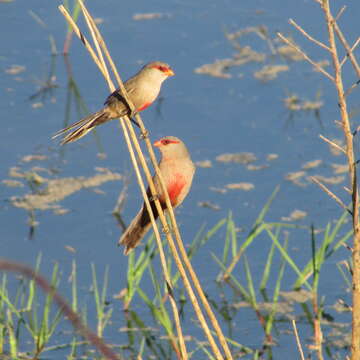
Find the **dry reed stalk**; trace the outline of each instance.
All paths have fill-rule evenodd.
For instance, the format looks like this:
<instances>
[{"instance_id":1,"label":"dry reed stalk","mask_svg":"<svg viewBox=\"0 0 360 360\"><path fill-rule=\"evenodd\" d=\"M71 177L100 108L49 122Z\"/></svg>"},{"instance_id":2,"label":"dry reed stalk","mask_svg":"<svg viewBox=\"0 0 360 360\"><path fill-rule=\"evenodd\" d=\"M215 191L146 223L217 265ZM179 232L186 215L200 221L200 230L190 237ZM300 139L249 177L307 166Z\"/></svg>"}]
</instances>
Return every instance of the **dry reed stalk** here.
<instances>
[{"instance_id":1,"label":"dry reed stalk","mask_svg":"<svg viewBox=\"0 0 360 360\"><path fill-rule=\"evenodd\" d=\"M350 187L352 195L352 213L354 237L353 238L353 250L352 254L353 268L352 284L353 288L352 297L353 301L352 324L352 360L358 360L360 357L360 272L360 233L359 210L359 201L357 180L356 167L356 162L354 154L353 142L354 140L347 109L347 104L342 79L342 69L340 63L335 40L334 27L335 21L330 10L329 0L323 0L322 5L326 20L329 37L329 41L335 74L335 83L338 95L342 126L346 141L347 160L349 165L349 169ZM351 50L349 54L353 54Z\"/></svg>"},{"instance_id":2,"label":"dry reed stalk","mask_svg":"<svg viewBox=\"0 0 360 360\"><path fill-rule=\"evenodd\" d=\"M351 212L347 207L338 196L337 196L322 183L315 177L311 176L310 179L315 183L327 194L332 198L345 210L351 215L353 214Z\"/></svg>"},{"instance_id":3,"label":"dry reed stalk","mask_svg":"<svg viewBox=\"0 0 360 360\"><path fill-rule=\"evenodd\" d=\"M190 284L186 277L186 273L182 266L180 258L174 256L184 281L185 286L188 291L198 317L214 353L218 359L222 359L221 353L220 353L203 316L200 308L194 295ZM124 97L128 100L127 95L120 78L117 73L116 68L112 60L104 42L91 17L82 3L80 2L84 12L84 16L90 19L88 23L92 27L95 34L94 42L98 41L104 50L110 64L115 75L118 80L119 85L123 92ZM175 218L172 209L171 204L158 168L156 158L149 139L145 135L145 140L149 150L150 156L160 180L167 198L167 204L170 214L173 225L173 228L178 230ZM126 121L127 126L130 131L134 144L148 180L152 194L156 195L155 189L152 182L152 178L138 143L136 135L131 125ZM228 348L226 341L208 304L205 304L205 309L211 313L210 318L212 322L215 320L215 330L220 338L220 341L223 346L225 342L225 352L230 360L231 358L231 354ZM170 244L173 242L170 232L168 230L168 226L160 204L155 195L155 205L159 208L158 209L160 219L163 224L167 238ZM148 134L143 124L139 115L137 113L136 118L140 125L143 134ZM79 30L75 31L85 45L87 44L84 37ZM67 19L68 15L65 9L60 9ZM175 245L169 247L171 247L173 253L177 254ZM180 239L181 245L182 243L178 231L174 233ZM129 101L130 108L133 109L131 102ZM99 66L99 60L94 62ZM161 246L161 239L159 238L158 240ZM77 26L70 21L72 26ZM94 52L90 51L90 52L93 57ZM148 208L150 214L152 210ZM167 281L169 287L170 283L171 282ZM106 71L102 71L103 75ZM146 193L144 198L146 198Z\"/></svg>"},{"instance_id":4,"label":"dry reed stalk","mask_svg":"<svg viewBox=\"0 0 360 360\"><path fill-rule=\"evenodd\" d=\"M314 333L315 349L319 360L323 360L322 345L323 339L323 335L321 327L321 316L318 305L318 301L316 293L314 291L313 296L313 307L314 317L313 321Z\"/></svg>"},{"instance_id":5,"label":"dry reed stalk","mask_svg":"<svg viewBox=\"0 0 360 360\"><path fill-rule=\"evenodd\" d=\"M313 42L329 51L332 60L334 75L331 75L321 68L317 68L334 83L337 93L341 119L340 123L345 137L346 143L345 151L349 168L350 194L352 198L352 210L350 211L352 218L353 234L353 243L352 260L353 264L352 285L353 290L352 295L353 300L352 311L352 330L351 359L356 360L360 359L360 260L360 232L359 209L359 201L356 168L356 163L354 152L354 137L357 132L352 132L347 107L346 96L350 93L353 88L359 84L359 78L355 83L348 91L344 91L344 87L342 77L342 68L347 59L349 59L358 77L360 77L360 68L353 52L360 42L359 37L351 48L345 38L336 22L343 13L345 8L341 8L335 19L331 13L329 0L313 0L319 3L324 15L327 28L329 44L325 47L321 45L314 39L310 36L298 25L293 24L303 35ZM311 65L317 64L303 52L298 46L282 35L278 34L282 40L302 54ZM338 51L335 38L335 33L346 51L346 55L342 61L339 60ZM331 193L324 189L339 205L343 207L343 202Z\"/></svg>"},{"instance_id":6,"label":"dry reed stalk","mask_svg":"<svg viewBox=\"0 0 360 360\"><path fill-rule=\"evenodd\" d=\"M154 228L155 236L159 247L161 263L163 268L165 280L166 280L169 289L172 289L171 281L168 272L164 252L162 247L161 238L154 216L151 210L151 206L148 198L146 194L146 190L139 168L128 132L125 125L132 128L129 120L120 119L130 156L134 166L138 182L146 205L150 215L150 219ZM111 91L115 91L115 87L112 82L102 53L100 45L102 41L100 34L98 31L92 18L81 2L79 2L82 8L83 13L95 44L99 58L99 61L102 65L103 73ZM175 300L170 293L170 303L172 308L180 346L180 350L177 348L175 339L171 339L175 351L180 359L187 360L187 353L185 343L180 324L179 314ZM118 76L118 79L122 80ZM149 175L151 179L150 172Z\"/></svg>"},{"instance_id":7,"label":"dry reed stalk","mask_svg":"<svg viewBox=\"0 0 360 360\"><path fill-rule=\"evenodd\" d=\"M300 340L298 333L296 324L295 320L292 320L293 329L296 340L297 345L299 353L300 353L301 360L305 360L305 358L304 354Z\"/></svg>"}]
</instances>

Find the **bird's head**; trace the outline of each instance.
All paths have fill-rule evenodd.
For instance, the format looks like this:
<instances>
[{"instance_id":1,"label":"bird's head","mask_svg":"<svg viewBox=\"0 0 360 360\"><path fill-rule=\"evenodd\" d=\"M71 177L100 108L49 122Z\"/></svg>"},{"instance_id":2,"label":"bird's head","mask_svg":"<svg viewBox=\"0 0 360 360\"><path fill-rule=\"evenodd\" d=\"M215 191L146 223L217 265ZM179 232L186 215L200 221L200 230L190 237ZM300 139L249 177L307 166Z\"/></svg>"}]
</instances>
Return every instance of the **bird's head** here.
<instances>
[{"instance_id":1,"label":"bird's head","mask_svg":"<svg viewBox=\"0 0 360 360\"><path fill-rule=\"evenodd\" d=\"M175 74L171 67L167 64L163 62L157 61L156 61L146 64L143 68L144 71L163 77L165 79L171 76L174 76Z\"/></svg>"},{"instance_id":2,"label":"bird's head","mask_svg":"<svg viewBox=\"0 0 360 360\"><path fill-rule=\"evenodd\" d=\"M163 158L172 159L185 157L189 157L189 154L187 149L185 145L181 140L174 136L166 136L154 142L154 146L158 148L162 154Z\"/></svg>"}]
</instances>

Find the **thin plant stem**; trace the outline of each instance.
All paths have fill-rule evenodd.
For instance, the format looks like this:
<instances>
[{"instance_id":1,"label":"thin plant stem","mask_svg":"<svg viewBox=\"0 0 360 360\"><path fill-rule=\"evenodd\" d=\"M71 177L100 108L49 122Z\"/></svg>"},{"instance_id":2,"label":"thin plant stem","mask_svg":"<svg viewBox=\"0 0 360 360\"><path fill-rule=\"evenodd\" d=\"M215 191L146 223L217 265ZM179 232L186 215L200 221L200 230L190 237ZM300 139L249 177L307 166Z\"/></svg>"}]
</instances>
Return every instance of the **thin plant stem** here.
<instances>
[{"instance_id":1,"label":"thin plant stem","mask_svg":"<svg viewBox=\"0 0 360 360\"><path fill-rule=\"evenodd\" d=\"M305 360L305 358L303 350L298 333L296 323L296 322L293 318L292 323L293 329L296 340L297 345L299 353L300 353L301 360Z\"/></svg>"},{"instance_id":2,"label":"thin plant stem","mask_svg":"<svg viewBox=\"0 0 360 360\"><path fill-rule=\"evenodd\" d=\"M336 149L340 151L346 155L346 153L345 149L341 147L341 146L330 140L324 136L320 134L319 136L322 140L326 142L330 145Z\"/></svg>"},{"instance_id":3,"label":"thin plant stem","mask_svg":"<svg viewBox=\"0 0 360 360\"><path fill-rule=\"evenodd\" d=\"M334 77L327 72L324 68L314 61L302 50L295 44L280 33L277 33L278 37L288 45L290 46L303 56L307 61L313 65L316 69L317 70L323 74L333 82L335 82L335 81Z\"/></svg>"},{"instance_id":4,"label":"thin plant stem","mask_svg":"<svg viewBox=\"0 0 360 360\"><path fill-rule=\"evenodd\" d=\"M314 38L309 34L300 26L292 19L289 19L289 23L292 25L302 34L308 39L316 44L320 47L321 47L330 52L330 48L326 45Z\"/></svg>"},{"instance_id":5,"label":"thin plant stem","mask_svg":"<svg viewBox=\"0 0 360 360\"><path fill-rule=\"evenodd\" d=\"M316 178L317 177L312 176L309 178L315 183L326 193L338 203L344 210L348 211L350 215L352 214L351 212L338 196L337 196L331 191L322 183Z\"/></svg>"}]
</instances>

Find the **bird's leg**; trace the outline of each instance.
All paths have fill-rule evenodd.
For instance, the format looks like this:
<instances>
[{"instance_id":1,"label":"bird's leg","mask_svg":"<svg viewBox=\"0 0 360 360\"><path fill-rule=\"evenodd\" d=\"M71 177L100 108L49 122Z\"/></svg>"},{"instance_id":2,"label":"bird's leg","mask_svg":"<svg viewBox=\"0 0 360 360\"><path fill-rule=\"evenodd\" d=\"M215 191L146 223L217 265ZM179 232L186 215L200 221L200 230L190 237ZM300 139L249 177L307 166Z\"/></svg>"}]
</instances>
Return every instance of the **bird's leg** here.
<instances>
[{"instance_id":1,"label":"bird's leg","mask_svg":"<svg viewBox=\"0 0 360 360\"><path fill-rule=\"evenodd\" d=\"M135 124L139 129L140 127L140 126L138 122L131 116L129 117L131 122Z\"/></svg>"},{"instance_id":2,"label":"bird's leg","mask_svg":"<svg viewBox=\"0 0 360 360\"><path fill-rule=\"evenodd\" d=\"M140 127L139 123L135 120L135 115L136 117L137 111L135 109L131 111L130 110L129 108L129 112L128 116L131 122L137 126L139 129Z\"/></svg>"},{"instance_id":3,"label":"bird's leg","mask_svg":"<svg viewBox=\"0 0 360 360\"><path fill-rule=\"evenodd\" d=\"M155 195L151 195L149 198L149 201L152 201L159 200L160 196L159 198L159 194L153 194Z\"/></svg>"}]
</instances>

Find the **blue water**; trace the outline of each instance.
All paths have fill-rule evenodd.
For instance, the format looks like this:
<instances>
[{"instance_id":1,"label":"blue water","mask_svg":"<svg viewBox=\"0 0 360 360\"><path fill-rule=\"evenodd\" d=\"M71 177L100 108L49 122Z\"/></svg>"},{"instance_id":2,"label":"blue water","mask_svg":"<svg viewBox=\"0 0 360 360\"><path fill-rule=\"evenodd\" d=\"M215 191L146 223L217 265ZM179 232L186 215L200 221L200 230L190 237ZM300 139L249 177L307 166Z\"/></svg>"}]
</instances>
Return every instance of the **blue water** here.
<instances>
[{"instance_id":1,"label":"blue water","mask_svg":"<svg viewBox=\"0 0 360 360\"><path fill-rule=\"evenodd\" d=\"M237 226L243 228L238 238L242 241L277 184L281 187L266 220L279 221L296 209L307 211L307 217L298 224L322 227L341 215L341 209L313 184L301 188L283 179L286 173L296 171L307 161L323 159L322 165L308 173L331 175L330 163L345 163L345 158L331 156L327 145L317 137L320 133L330 138L342 138L334 123L339 117L335 92L329 81L304 62L288 62L270 54L267 44L254 35L240 38L240 42L268 55L265 64L288 64L291 70L280 74L276 80L263 83L253 78L253 73L265 65L252 63L230 69L231 79L221 79L193 73L195 68L218 59L231 57L235 52L224 36L224 31L230 32L250 26L266 25L271 40L276 41L276 31L292 36L316 61L324 60L328 54L302 38L287 22L292 17L319 40L326 42L325 28L318 5L312 1L171 1L143 1L127 3L97 0L88 3L90 12L103 20L100 28L123 79L136 72L142 62L159 59L171 64L177 75L164 83L161 103L144 111L142 117L153 141L167 134L178 136L186 143L194 161L211 160L213 168L198 168L191 192L177 213L184 241L189 244L201 226L211 227L231 210ZM118 123L114 121L98 129L96 137L91 134L75 143L62 148L50 136L64 126L68 78L63 56L51 57L49 36L54 37L57 49L61 52L66 32L64 19L57 9L58 2L33 0L25 2L0 3L0 71L2 128L0 146L0 179L9 179L8 168L19 165L24 169L37 165L56 171L59 177L93 176L96 167L105 167L122 174L131 173L131 164ZM64 280L60 289L68 295L66 279L71 271L70 263L76 259L82 291L86 294L91 281L90 263L95 263L100 275L108 264L111 274L109 294L114 294L126 285L127 260L115 246L121 231L111 213L123 184L119 182L109 182L100 186L102 195L87 188L63 200L60 205L70 211L62 216L55 216L52 211L36 211L36 219L39 223L30 241L26 211L12 207L8 200L13 195L20 196L30 191L29 187L17 188L1 187L0 226L3 230L0 251L1 256L32 264L41 251L43 258L43 271L48 272L54 262L59 262ZM80 42L73 37L69 59L73 76L89 111L97 111L108 94L106 84ZM214 280L219 269L211 257L211 252L221 255L224 238L223 230L195 255L193 262L206 291L216 300L218 292ZM246 345L261 345L261 328L251 311L239 310L236 320L236 340ZM310 112L301 112L289 121L289 113L282 101L289 93L297 93L301 98L314 99L319 92L324 105L320 110L320 121ZM327 266L322 289L331 305L339 295L335 288L345 288L335 263L349 256L347 250L340 250ZM253 152L258 159L254 164L270 166L260 171L248 171L243 165L217 163L216 156L228 152ZM249 249L247 255L255 275L255 281L259 281L271 240L263 235ZM292 231L288 245L300 267L311 254L310 236L306 231ZM348 0L348 8L340 22L351 43L356 39L360 3ZM141 198L133 172L123 216L127 224L140 207ZM51 62L55 61L54 72L56 87L42 102L42 107L32 107L42 99L29 100L49 74ZM229 190L223 195L209 189L239 182L252 182L256 189L249 191ZM277 358L284 358L284 353L296 353L293 337L278 339L281 346L274 349ZM137 21L131 19L135 13L161 12L170 15L160 19ZM45 154L49 159L22 165L20 159L27 154ZM13 76L4 72L15 64L25 66L25 71ZM220 206L220 211L214 211L197 205L205 200ZM346 68L345 82L347 87L355 81L352 69ZM200 331L190 323L190 315L185 327L188 332L200 337ZM297 276L289 269L284 281L289 288ZM348 203L349 199L341 188L343 184L331 187ZM80 118L73 101L70 122ZM350 108L356 108L356 91L349 98ZM269 153L278 154L279 158L271 162L265 159ZM36 23L29 10L41 18L45 26ZM305 327L304 338L311 335L311 328ZM70 253L64 246L74 247L76 254ZM133 307L142 309L138 298ZM108 335L112 343L117 331ZM99 158L99 153L106 153L106 159ZM123 320L118 316L119 328ZM239 275L243 268L238 265Z\"/></svg>"}]
</instances>

